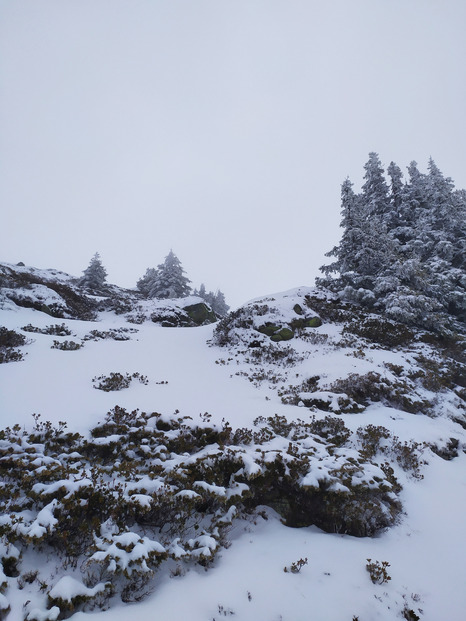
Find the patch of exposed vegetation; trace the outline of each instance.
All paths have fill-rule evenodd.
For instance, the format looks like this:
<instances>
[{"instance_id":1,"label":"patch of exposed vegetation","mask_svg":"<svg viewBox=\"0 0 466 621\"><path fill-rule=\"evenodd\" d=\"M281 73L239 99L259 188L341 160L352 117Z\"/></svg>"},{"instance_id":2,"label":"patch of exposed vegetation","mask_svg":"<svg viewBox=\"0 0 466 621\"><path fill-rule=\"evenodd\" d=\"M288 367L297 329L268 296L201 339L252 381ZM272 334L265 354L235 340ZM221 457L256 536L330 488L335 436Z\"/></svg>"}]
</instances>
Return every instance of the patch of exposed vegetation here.
<instances>
[{"instance_id":1,"label":"patch of exposed vegetation","mask_svg":"<svg viewBox=\"0 0 466 621\"><path fill-rule=\"evenodd\" d=\"M38 333L46 335L63 336L72 336L72 331L63 323L61 324L54 324L41 328L36 327L31 324L22 327L22 330L33 333Z\"/></svg>"},{"instance_id":2,"label":"patch of exposed vegetation","mask_svg":"<svg viewBox=\"0 0 466 621\"><path fill-rule=\"evenodd\" d=\"M96 389L106 392L123 390L129 387L132 381L136 379L142 384L147 385L148 383L148 378L138 372L131 374L128 373L124 374L117 372L112 372L107 376L103 375L94 377L92 381Z\"/></svg>"},{"instance_id":3,"label":"patch of exposed vegetation","mask_svg":"<svg viewBox=\"0 0 466 621\"><path fill-rule=\"evenodd\" d=\"M26 338L21 334L13 330L10 330L5 327L0 327L0 364L24 360L24 355L20 350L15 348L26 344Z\"/></svg>"}]
</instances>

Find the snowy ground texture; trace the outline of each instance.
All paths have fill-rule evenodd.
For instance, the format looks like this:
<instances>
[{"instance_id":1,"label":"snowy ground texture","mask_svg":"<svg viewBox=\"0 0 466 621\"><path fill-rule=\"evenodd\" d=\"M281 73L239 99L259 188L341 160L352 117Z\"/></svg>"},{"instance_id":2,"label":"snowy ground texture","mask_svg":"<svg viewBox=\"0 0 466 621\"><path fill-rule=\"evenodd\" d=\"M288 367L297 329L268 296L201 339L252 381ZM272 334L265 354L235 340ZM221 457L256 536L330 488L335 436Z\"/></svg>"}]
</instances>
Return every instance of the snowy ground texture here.
<instances>
[{"instance_id":1,"label":"snowy ground texture","mask_svg":"<svg viewBox=\"0 0 466 621\"><path fill-rule=\"evenodd\" d=\"M136 612L140 619L211 621L230 617L239 621L362 621L408 619L463 621L466 609L466 572L464 554L466 501L464 367L429 338L335 304L323 293L304 287L251 302L215 325L167 328L147 319L155 309L131 309L126 295L126 312L98 311L93 321L57 317L16 303L33 297L45 305L64 305L59 293L36 282L1 301L0 325L26 337L26 343L15 348L24 359L0 364L0 427L6 430L0 440L2 488L0 606L12 621L57 619L74 612L73 619L125 619ZM92 545L76 549L74 558L60 553L69 543L66 511L77 499L84 516L97 490L125 513L126 524L112 518L86 525L81 544L92 530ZM25 493L13 498L20 477ZM56 281L67 284L70 278L56 271Z\"/></svg>"}]
</instances>

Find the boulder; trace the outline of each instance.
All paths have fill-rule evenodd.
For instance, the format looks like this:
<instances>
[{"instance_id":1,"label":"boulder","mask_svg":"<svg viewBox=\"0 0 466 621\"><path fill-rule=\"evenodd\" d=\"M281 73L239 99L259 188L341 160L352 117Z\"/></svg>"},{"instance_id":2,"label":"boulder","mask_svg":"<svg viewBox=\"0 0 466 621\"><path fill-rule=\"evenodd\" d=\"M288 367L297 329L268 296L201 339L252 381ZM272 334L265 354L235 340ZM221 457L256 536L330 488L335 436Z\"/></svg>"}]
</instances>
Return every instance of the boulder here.
<instances>
[{"instance_id":1,"label":"boulder","mask_svg":"<svg viewBox=\"0 0 466 621\"><path fill-rule=\"evenodd\" d=\"M204 303L201 302L199 303L184 307L183 311L184 310L192 321L198 326L213 323L218 320L215 314L211 309L211 308Z\"/></svg>"},{"instance_id":2,"label":"boulder","mask_svg":"<svg viewBox=\"0 0 466 621\"><path fill-rule=\"evenodd\" d=\"M277 342L289 340L293 338L294 336L294 331L287 327L282 327L279 331L275 333L270 337L272 341Z\"/></svg>"}]
</instances>

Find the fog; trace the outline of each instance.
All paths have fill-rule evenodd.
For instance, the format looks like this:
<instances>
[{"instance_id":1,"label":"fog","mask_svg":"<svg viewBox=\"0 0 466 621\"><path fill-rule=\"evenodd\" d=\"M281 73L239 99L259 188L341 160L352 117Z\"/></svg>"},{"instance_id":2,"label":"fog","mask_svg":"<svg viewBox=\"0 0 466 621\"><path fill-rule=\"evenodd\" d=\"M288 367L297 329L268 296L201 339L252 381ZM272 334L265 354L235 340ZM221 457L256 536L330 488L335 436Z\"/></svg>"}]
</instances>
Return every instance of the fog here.
<instances>
[{"instance_id":1,"label":"fog","mask_svg":"<svg viewBox=\"0 0 466 621\"><path fill-rule=\"evenodd\" d=\"M207 289L221 288L232 307L257 296L313 283L328 251L340 240L340 184L349 175L357 188L362 184L363 166L370 151L377 151L385 167L393 160L404 170L413 158L424 171L430 156L457 187L466 187L466 72L465 0L339 0L324 2L309 0L0 0L0 155L1 261L57 268L79 276L97 250L112 282L131 288L147 268L159 265L172 247L196 287L205 282Z\"/></svg>"}]
</instances>

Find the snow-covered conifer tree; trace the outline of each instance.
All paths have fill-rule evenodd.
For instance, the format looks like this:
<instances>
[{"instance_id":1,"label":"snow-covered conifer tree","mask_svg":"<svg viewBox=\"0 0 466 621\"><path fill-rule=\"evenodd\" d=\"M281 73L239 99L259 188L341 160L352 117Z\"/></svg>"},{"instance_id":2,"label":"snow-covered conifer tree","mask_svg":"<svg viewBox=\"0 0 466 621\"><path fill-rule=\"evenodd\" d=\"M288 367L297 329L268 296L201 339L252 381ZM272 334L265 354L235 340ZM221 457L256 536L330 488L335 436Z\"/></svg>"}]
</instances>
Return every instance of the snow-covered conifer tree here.
<instances>
[{"instance_id":1,"label":"snow-covered conifer tree","mask_svg":"<svg viewBox=\"0 0 466 621\"><path fill-rule=\"evenodd\" d=\"M150 293L154 283L157 277L157 270L154 268L147 268L147 269L143 277L138 280L136 285L139 291L147 298L151 297Z\"/></svg>"},{"instance_id":2,"label":"snow-covered conifer tree","mask_svg":"<svg viewBox=\"0 0 466 621\"><path fill-rule=\"evenodd\" d=\"M217 315L222 316L226 315L230 307L227 305L224 294L219 289L215 293L211 291L207 292L204 284L201 284L198 292L197 290L197 295L203 299L212 309Z\"/></svg>"},{"instance_id":3,"label":"snow-covered conifer tree","mask_svg":"<svg viewBox=\"0 0 466 621\"><path fill-rule=\"evenodd\" d=\"M227 305L224 294L219 290L217 290L213 297L211 305L213 311L218 315L222 317L226 315L230 307Z\"/></svg>"},{"instance_id":4,"label":"snow-covered conifer tree","mask_svg":"<svg viewBox=\"0 0 466 621\"><path fill-rule=\"evenodd\" d=\"M158 266L156 275L151 285L149 293L149 297L153 297L161 299L170 298L180 298L188 296L192 291L189 285L190 281L184 274L184 270L178 258L171 249L169 253L165 258L164 262Z\"/></svg>"},{"instance_id":5,"label":"snow-covered conifer tree","mask_svg":"<svg viewBox=\"0 0 466 621\"><path fill-rule=\"evenodd\" d=\"M204 299L206 299L207 292L206 291L205 285L202 282L201 284L198 292L198 296Z\"/></svg>"},{"instance_id":6,"label":"snow-covered conifer tree","mask_svg":"<svg viewBox=\"0 0 466 621\"><path fill-rule=\"evenodd\" d=\"M461 321L466 322L466 192L455 190L451 179L444 177L431 158L427 174L420 173L414 161L408 166L409 181L403 185L401 170L392 162L387 170L391 180L390 194L377 154L371 153L365 167L365 181L360 194L355 195L348 179L342 186L342 222L343 234L340 243L327 254L337 259L331 264L320 269L327 276L317 280L317 284L325 286L337 292L342 298L384 311L387 315L404 322L431 327L442 323L441 316L452 315Z\"/></svg>"},{"instance_id":7,"label":"snow-covered conifer tree","mask_svg":"<svg viewBox=\"0 0 466 621\"><path fill-rule=\"evenodd\" d=\"M79 281L81 286L85 287L91 290L98 290L105 284L107 273L102 264L99 253L95 253L88 266L83 273L84 274Z\"/></svg>"}]
</instances>

